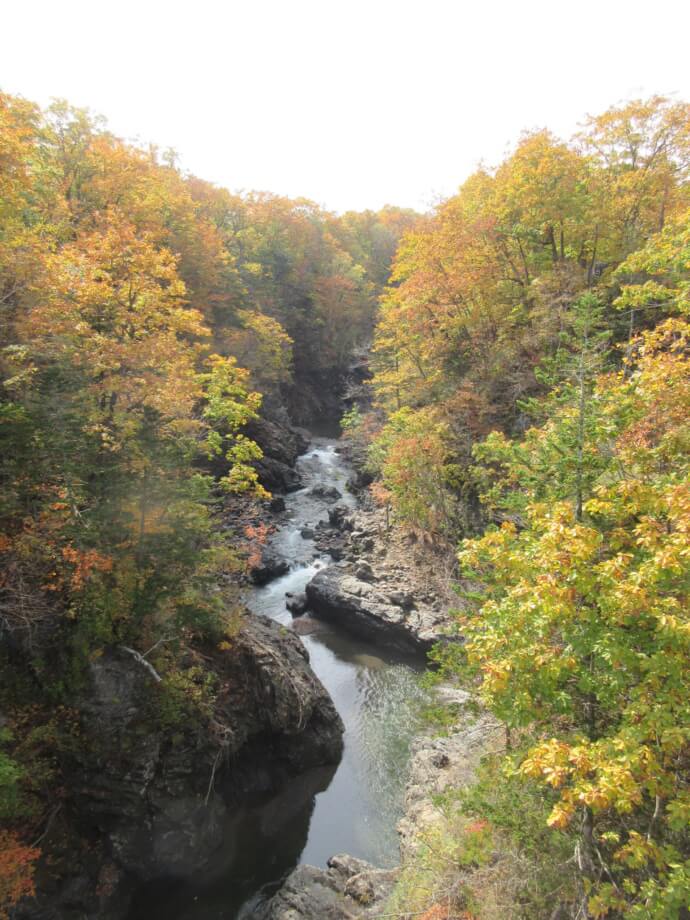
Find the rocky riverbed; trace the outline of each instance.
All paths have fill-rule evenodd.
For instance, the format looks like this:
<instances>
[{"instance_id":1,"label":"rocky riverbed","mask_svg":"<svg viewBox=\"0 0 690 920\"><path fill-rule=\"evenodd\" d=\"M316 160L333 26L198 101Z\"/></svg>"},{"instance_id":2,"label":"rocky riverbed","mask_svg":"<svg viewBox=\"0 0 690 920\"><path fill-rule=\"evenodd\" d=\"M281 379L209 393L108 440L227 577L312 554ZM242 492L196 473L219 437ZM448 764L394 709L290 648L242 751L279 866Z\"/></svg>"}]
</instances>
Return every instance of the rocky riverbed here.
<instances>
[{"instance_id":1,"label":"rocky riverbed","mask_svg":"<svg viewBox=\"0 0 690 920\"><path fill-rule=\"evenodd\" d=\"M159 718L156 681L149 668L128 650L112 648L93 661L78 713L81 734L90 742L79 747L68 767L71 797L50 822L44 843L50 862L38 867L38 897L16 913L16 920L80 920L84 917L139 920L162 913L171 918L241 917L296 918L375 916L394 884L398 854L395 825L403 813L404 784L422 696L414 677L422 667L419 654L447 635L453 603L451 556L387 524L384 511L359 503L346 486L351 473L333 441L316 440L305 453L306 436L274 419L260 423L266 456L259 475L278 494L260 509L240 503L228 507L228 524L236 533L257 534L248 600L252 609L228 649L193 648L187 664L213 676L220 689L209 716L192 725ZM416 822L408 800L405 821Z\"/></svg>"},{"instance_id":2,"label":"rocky riverbed","mask_svg":"<svg viewBox=\"0 0 690 920\"><path fill-rule=\"evenodd\" d=\"M338 495L330 495L329 517L308 530L316 548L330 555L334 562L315 571L302 592L290 593L286 604L295 616L291 626L301 632L310 632L320 620L383 647L427 651L435 642L453 639L451 609L459 604L451 588L455 572L451 554L415 540L411 535L389 525L383 509L342 505ZM331 856L324 867L302 864L289 874L278 892L256 913L263 920L348 920L380 917L400 875L400 868L384 868L342 852ZM449 788L458 788L470 782L482 754L503 742L502 728L486 715L464 717L461 728L446 737L437 738L423 728L415 741L404 796L404 810L398 824L400 866L413 859L421 838L440 816L433 797ZM439 692L440 700L462 706L470 697L459 689L447 688Z\"/></svg>"},{"instance_id":3,"label":"rocky riverbed","mask_svg":"<svg viewBox=\"0 0 690 920\"><path fill-rule=\"evenodd\" d=\"M436 548L420 542L411 534L389 524L384 510L371 507L351 511L337 503L330 511L328 523L319 528L316 545L336 557L336 561L318 573L306 587L307 608L315 616L330 620L358 635L386 644L426 652L437 642L451 637L453 621L449 611L459 603L452 590L454 558L447 548Z\"/></svg>"},{"instance_id":4,"label":"rocky riverbed","mask_svg":"<svg viewBox=\"0 0 690 920\"><path fill-rule=\"evenodd\" d=\"M274 795L256 801L236 827L224 826L224 839L215 857L189 879L157 880L138 892L130 920L145 920L155 910L174 920L206 920L210 917L241 918L257 916L277 888L289 895L280 885L300 861L314 868L302 870L304 881L328 872L318 910L324 909L324 898L364 892L363 881L347 881L371 864L373 890L379 891L399 857L396 824L402 814L410 745L418 729L426 692L417 681L425 663L416 643L395 643L382 634L379 640L357 634L340 622L318 617L307 611L306 584L332 563L338 544L354 553L347 536L358 514L357 501L346 485L352 471L332 439L316 438L294 467L300 487L274 499L262 508L233 509L233 525L258 535L245 597L257 620L274 622L288 637L303 644L312 668L329 693L345 725L344 752L329 776L300 774ZM337 867L326 864L335 853L349 853Z\"/></svg>"}]
</instances>

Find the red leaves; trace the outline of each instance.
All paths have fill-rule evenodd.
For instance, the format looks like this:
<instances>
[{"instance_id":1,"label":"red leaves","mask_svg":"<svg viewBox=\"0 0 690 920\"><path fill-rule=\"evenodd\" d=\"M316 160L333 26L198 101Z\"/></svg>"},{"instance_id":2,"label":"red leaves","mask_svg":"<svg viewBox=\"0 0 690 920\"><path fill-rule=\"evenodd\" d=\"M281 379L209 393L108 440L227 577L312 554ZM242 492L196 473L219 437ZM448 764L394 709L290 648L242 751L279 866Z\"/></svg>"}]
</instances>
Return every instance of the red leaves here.
<instances>
[{"instance_id":1,"label":"red leaves","mask_svg":"<svg viewBox=\"0 0 690 920\"><path fill-rule=\"evenodd\" d=\"M262 554L261 549L266 542L271 529L265 523L260 523L256 525L247 525L243 531L249 542L250 553L247 560L247 565L250 569L258 565L261 561Z\"/></svg>"},{"instance_id":2,"label":"red leaves","mask_svg":"<svg viewBox=\"0 0 690 920\"><path fill-rule=\"evenodd\" d=\"M15 906L22 898L32 896L34 892L34 884L33 879L35 864L41 852L37 848L23 845L15 834L5 831L0 831L0 920L5 920L9 915L9 909Z\"/></svg>"},{"instance_id":3,"label":"red leaves","mask_svg":"<svg viewBox=\"0 0 690 920\"><path fill-rule=\"evenodd\" d=\"M81 590L94 572L107 572L112 570L113 560L93 550L82 551L70 545L62 548L62 558L72 566L71 587L73 591Z\"/></svg>"}]
</instances>

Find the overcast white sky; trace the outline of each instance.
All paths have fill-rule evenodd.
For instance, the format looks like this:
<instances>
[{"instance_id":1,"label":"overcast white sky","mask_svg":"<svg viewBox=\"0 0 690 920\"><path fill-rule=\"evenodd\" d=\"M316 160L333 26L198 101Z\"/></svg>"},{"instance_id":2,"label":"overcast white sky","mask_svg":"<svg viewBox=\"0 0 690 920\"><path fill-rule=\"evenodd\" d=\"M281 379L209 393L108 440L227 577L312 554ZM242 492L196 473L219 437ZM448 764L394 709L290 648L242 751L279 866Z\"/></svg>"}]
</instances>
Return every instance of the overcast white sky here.
<instances>
[{"instance_id":1,"label":"overcast white sky","mask_svg":"<svg viewBox=\"0 0 690 920\"><path fill-rule=\"evenodd\" d=\"M233 190L263 189L295 197L304 195L333 210L376 208L388 203L424 209L440 195L450 195L479 162L496 163L523 129L547 126L568 137L586 113L596 113L621 100L660 91L690 100L689 5L681 0L580 0L576 3L534 0L446 0L223 0L137 0L44 0L4 1L1 15L0 88L45 104L55 96L105 115L116 134L177 149L182 167Z\"/></svg>"}]
</instances>

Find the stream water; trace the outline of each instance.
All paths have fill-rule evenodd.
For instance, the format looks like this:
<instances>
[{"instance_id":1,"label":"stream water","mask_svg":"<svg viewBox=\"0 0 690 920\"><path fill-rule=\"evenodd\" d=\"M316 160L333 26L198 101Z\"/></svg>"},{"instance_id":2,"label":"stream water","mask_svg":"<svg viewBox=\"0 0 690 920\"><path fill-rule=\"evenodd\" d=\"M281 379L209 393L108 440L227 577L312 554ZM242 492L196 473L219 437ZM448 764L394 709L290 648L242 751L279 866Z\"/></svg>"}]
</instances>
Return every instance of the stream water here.
<instances>
[{"instance_id":1,"label":"stream water","mask_svg":"<svg viewBox=\"0 0 690 920\"><path fill-rule=\"evenodd\" d=\"M349 853L385 867L397 863L396 823L400 817L410 742L416 733L423 694L417 678L423 667L421 660L375 646L324 623L315 623L314 631L302 637L315 672L327 688L345 724L345 748L339 766L309 770L289 782L277 795L257 797L229 819L222 850L212 866L192 882L164 880L150 885L136 899L130 920L149 920L163 916L168 920L239 920L253 916L257 906L277 889L281 880L299 861L321 867L332 854ZM248 591L247 602L253 611L289 626L293 618L285 606L285 592L300 593L316 572L331 560L317 553L313 540L301 534L328 516L328 503L310 492L315 486L336 487L342 495L341 501L354 508L354 499L344 487L350 473L331 438L315 438L310 449L297 463L305 487L286 497L287 522L270 538L271 545L291 566L288 573L265 586Z\"/></svg>"}]
</instances>

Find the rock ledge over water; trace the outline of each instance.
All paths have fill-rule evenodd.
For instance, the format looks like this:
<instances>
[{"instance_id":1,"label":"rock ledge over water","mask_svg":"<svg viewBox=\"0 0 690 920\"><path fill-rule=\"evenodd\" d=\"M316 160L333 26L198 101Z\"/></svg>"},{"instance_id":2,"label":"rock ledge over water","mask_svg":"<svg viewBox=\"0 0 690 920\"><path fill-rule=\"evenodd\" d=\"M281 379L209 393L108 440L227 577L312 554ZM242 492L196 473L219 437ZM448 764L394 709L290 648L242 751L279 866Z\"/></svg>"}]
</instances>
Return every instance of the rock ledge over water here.
<instances>
[{"instance_id":1,"label":"rock ledge over water","mask_svg":"<svg viewBox=\"0 0 690 920\"><path fill-rule=\"evenodd\" d=\"M112 647L90 663L87 683L77 708L81 742L64 768L71 795L45 833L46 863L38 866L36 899L24 901L12 920L63 920L80 917L120 920L126 916L128 897L133 882L161 877L190 878L205 867L223 843L223 828L248 794L279 789L286 779L311 767L338 763L342 750L343 724L326 690L311 670L308 654L298 636L263 617L246 615L241 629L223 653L214 647L189 648L187 665L203 667L216 680L217 690L212 713L192 721L181 716L168 724L155 715L163 699L154 672L126 648Z\"/></svg>"},{"instance_id":2,"label":"rock ledge over water","mask_svg":"<svg viewBox=\"0 0 690 920\"><path fill-rule=\"evenodd\" d=\"M394 585L379 583L374 570L366 562L331 565L316 575L306 587L309 608L315 615L332 621L344 628L365 638L410 650L426 651L443 636L447 621L441 612L421 602L416 602L411 594L394 590Z\"/></svg>"}]
</instances>

